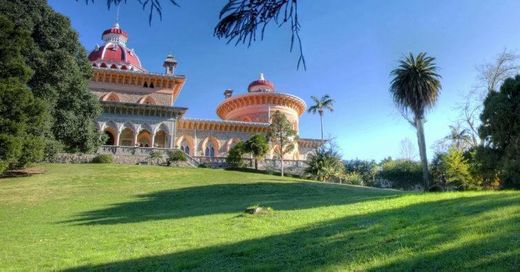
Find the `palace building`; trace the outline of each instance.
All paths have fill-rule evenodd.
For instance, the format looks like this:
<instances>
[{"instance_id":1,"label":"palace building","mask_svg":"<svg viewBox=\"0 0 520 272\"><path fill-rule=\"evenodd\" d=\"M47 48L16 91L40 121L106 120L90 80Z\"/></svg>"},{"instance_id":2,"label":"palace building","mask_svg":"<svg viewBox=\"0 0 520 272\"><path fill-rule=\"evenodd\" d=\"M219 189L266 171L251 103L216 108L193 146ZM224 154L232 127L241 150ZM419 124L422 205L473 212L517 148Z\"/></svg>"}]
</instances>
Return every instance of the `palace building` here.
<instances>
[{"instance_id":1,"label":"palace building","mask_svg":"<svg viewBox=\"0 0 520 272\"><path fill-rule=\"evenodd\" d=\"M109 150L115 154L119 152L126 152L142 154L154 149L180 149L192 157L201 160L214 160L225 157L232 146L239 141L244 141L254 134L264 134L268 131L271 114L277 111L283 112L299 134L299 120L306 108L305 102L297 96L277 91L274 84L263 76L251 82L244 93L234 94L232 90L225 90L223 100L216 107L216 113L220 119L213 120L184 118L187 107L178 107L175 102L185 83L186 76L176 74L177 60L169 54L162 65L166 71L162 74L148 72L143 66L135 50L128 47L128 34L117 23L102 33L103 44L95 47L88 57L93 67L93 76L89 83L89 88L100 100L103 110L101 117L97 121L98 128L106 134L108 139L102 150ZM308 154L323 143L319 140L298 137L295 150L284 159L296 161L305 160ZM273 146L267 158L273 158Z\"/></svg>"}]
</instances>

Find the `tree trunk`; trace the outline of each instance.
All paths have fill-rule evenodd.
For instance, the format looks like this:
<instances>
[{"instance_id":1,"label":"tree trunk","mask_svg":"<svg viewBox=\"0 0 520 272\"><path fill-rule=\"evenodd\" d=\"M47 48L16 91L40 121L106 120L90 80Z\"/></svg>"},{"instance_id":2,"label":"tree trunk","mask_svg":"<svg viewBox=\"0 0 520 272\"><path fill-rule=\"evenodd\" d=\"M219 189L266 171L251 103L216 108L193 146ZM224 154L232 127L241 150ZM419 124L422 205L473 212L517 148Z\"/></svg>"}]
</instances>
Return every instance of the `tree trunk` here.
<instances>
[{"instance_id":1,"label":"tree trunk","mask_svg":"<svg viewBox=\"0 0 520 272\"><path fill-rule=\"evenodd\" d=\"M283 157L282 155L280 160L281 164L281 175L283 178L284 174L284 162Z\"/></svg>"},{"instance_id":2,"label":"tree trunk","mask_svg":"<svg viewBox=\"0 0 520 272\"><path fill-rule=\"evenodd\" d=\"M323 111L319 111L320 119L321 133L321 137L322 143L324 138L323 133Z\"/></svg>"},{"instance_id":3,"label":"tree trunk","mask_svg":"<svg viewBox=\"0 0 520 272\"><path fill-rule=\"evenodd\" d=\"M425 186L424 190L428 192L429 186L429 178L428 163L426 151L425 137L424 134L423 119L418 119L418 118L415 120L416 124L417 134L419 150L422 165L423 177L424 186Z\"/></svg>"},{"instance_id":4,"label":"tree trunk","mask_svg":"<svg viewBox=\"0 0 520 272\"><path fill-rule=\"evenodd\" d=\"M255 170L258 170L258 160L259 159L255 158Z\"/></svg>"}]
</instances>

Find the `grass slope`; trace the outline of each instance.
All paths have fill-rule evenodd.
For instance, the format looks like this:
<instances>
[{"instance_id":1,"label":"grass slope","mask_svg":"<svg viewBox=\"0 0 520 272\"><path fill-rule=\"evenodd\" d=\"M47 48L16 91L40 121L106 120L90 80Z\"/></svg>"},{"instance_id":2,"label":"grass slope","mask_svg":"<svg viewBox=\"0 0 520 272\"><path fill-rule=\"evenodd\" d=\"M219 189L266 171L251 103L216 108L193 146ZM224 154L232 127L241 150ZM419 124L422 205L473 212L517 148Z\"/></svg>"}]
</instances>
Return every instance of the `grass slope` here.
<instances>
[{"instance_id":1,"label":"grass slope","mask_svg":"<svg viewBox=\"0 0 520 272\"><path fill-rule=\"evenodd\" d=\"M394 191L316 183L266 175L206 169L176 169L146 166L106 165L44 165L49 173L32 177L0 180L0 271L61 270L72 271L95 270L165 270L236 270L356 271L401 270L428 271L486 270L511 271L520 268L520 192L484 192L425 194L405 194ZM274 208L274 213L260 216L244 215L241 211L256 203Z\"/></svg>"}]
</instances>

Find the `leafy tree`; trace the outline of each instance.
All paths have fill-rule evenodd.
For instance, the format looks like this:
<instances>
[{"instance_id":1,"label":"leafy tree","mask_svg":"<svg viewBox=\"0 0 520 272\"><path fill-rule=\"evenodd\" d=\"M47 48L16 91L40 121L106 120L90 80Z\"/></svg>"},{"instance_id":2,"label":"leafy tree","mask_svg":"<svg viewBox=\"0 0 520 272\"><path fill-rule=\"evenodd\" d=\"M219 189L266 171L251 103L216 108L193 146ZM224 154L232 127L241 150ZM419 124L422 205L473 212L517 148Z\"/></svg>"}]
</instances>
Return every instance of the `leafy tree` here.
<instances>
[{"instance_id":1,"label":"leafy tree","mask_svg":"<svg viewBox=\"0 0 520 272\"><path fill-rule=\"evenodd\" d=\"M244 167L243 154L244 156L245 150L244 152L245 148L244 142L241 141L236 144L230 149L226 158L226 162L229 168L240 168Z\"/></svg>"},{"instance_id":2,"label":"leafy tree","mask_svg":"<svg viewBox=\"0 0 520 272\"><path fill-rule=\"evenodd\" d=\"M429 187L429 177L428 164L423 124L425 119L426 111L432 107L436 102L441 90L440 75L436 74L437 68L435 62L435 58L428 56L424 53L420 53L415 57L411 52L409 56L400 61L400 66L391 72L393 78L390 89L395 103L403 115L417 131L419 151L422 164L423 180L426 191Z\"/></svg>"},{"instance_id":3,"label":"leafy tree","mask_svg":"<svg viewBox=\"0 0 520 272\"><path fill-rule=\"evenodd\" d=\"M463 153L452 146L446 153L441 153L437 154L432 163L432 174L437 181L444 186L454 186L460 190L475 189L478 185L477 180L472 177L468 160L465 158Z\"/></svg>"},{"instance_id":4,"label":"leafy tree","mask_svg":"<svg viewBox=\"0 0 520 272\"><path fill-rule=\"evenodd\" d=\"M27 83L33 72L25 62L22 55L22 49L30 43L30 33L12 23L7 17L0 15L0 173L10 168L21 168L32 162L38 161L43 158L44 140L42 133L46 116L44 106L41 100L35 98L27 86Z\"/></svg>"},{"instance_id":5,"label":"leafy tree","mask_svg":"<svg viewBox=\"0 0 520 272\"><path fill-rule=\"evenodd\" d=\"M333 179L340 180L344 173L345 168L341 159L341 155L339 153L333 145L324 145L315 150L309 157L307 161L308 166L305 170L305 173L315 179L321 181L332 181Z\"/></svg>"},{"instance_id":6,"label":"leafy tree","mask_svg":"<svg viewBox=\"0 0 520 272\"><path fill-rule=\"evenodd\" d=\"M269 130L268 137L271 143L274 148L274 152L280 160L281 166L281 176L284 176L284 156L294 150L295 146L294 141L297 135L292 125L289 121L286 116L279 111L277 111L273 114Z\"/></svg>"},{"instance_id":7,"label":"leafy tree","mask_svg":"<svg viewBox=\"0 0 520 272\"><path fill-rule=\"evenodd\" d=\"M43 100L46 105L47 114L46 125L43 131L46 138L46 150L52 150L61 144L67 152L87 152L95 150L100 143L100 134L97 130L94 122L101 112L99 103L93 94L87 89L87 82L91 75L91 67L86 56L86 52L79 42L78 35L72 28L68 19L54 11L45 1L33 0L9 0L0 2L0 14L4 15L17 26L30 34L30 41L21 50L24 61L34 72L28 81L27 85L36 98Z\"/></svg>"},{"instance_id":8,"label":"leafy tree","mask_svg":"<svg viewBox=\"0 0 520 272\"><path fill-rule=\"evenodd\" d=\"M484 109L481 116L482 125L479 129L480 136L483 142L483 150L479 153L481 161L490 161L486 156L490 156L495 159L495 167L506 187L520 188L520 158L520 74L514 78L510 78L506 80L498 92L490 92L484 102Z\"/></svg>"},{"instance_id":9,"label":"leafy tree","mask_svg":"<svg viewBox=\"0 0 520 272\"><path fill-rule=\"evenodd\" d=\"M314 103L310 108L309 106L308 112L314 114L319 113L320 118L321 134L321 138L322 142L324 140L323 125L323 118L324 112L325 110L329 110L330 112L334 111L334 106L333 108L334 100L328 95L324 95L319 100L316 96L311 96L311 100L312 99Z\"/></svg>"},{"instance_id":10,"label":"leafy tree","mask_svg":"<svg viewBox=\"0 0 520 272\"><path fill-rule=\"evenodd\" d=\"M260 160L264 158L267 153L269 149L269 144L265 136L260 134L256 134L258 135L254 135L244 143L244 152L252 154L255 160L255 169L258 169L258 160Z\"/></svg>"}]
</instances>

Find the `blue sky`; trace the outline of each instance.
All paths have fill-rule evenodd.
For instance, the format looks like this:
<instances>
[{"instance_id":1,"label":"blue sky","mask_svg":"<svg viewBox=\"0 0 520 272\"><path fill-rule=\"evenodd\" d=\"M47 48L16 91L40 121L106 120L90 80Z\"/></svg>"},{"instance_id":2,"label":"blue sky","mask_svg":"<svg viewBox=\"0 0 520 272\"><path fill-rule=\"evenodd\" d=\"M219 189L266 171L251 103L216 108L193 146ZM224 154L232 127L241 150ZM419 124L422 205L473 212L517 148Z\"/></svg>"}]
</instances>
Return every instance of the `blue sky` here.
<instances>
[{"instance_id":1,"label":"blue sky","mask_svg":"<svg viewBox=\"0 0 520 272\"><path fill-rule=\"evenodd\" d=\"M218 20L218 13L226 0L197 1L178 0L182 8L174 7L165 1L162 21L156 20L149 27L147 15L134 0L120 7L120 26L129 33L128 45L136 50L145 68L154 72L162 72L162 62L168 53L173 53L180 63L176 73L186 75L187 82L175 105L189 107L187 117L216 119L215 107L222 99L224 89L231 88L237 93L245 92L248 84L262 72L276 85L278 91L288 92L300 96L309 104L311 95L330 94L336 101L336 111L325 116L324 122L326 134L335 137L345 159L381 159L387 156L398 157L401 139L408 138L416 143L415 130L397 113L389 93L390 71L396 66L399 59L408 53L425 51L436 58L442 77L443 90L437 105L429 114L425 126L428 147L448 133L450 124L457 119L456 105L462 101L462 96L475 84L476 66L489 61L506 48L515 51L519 50L520 0L376 0L354 1L337 0L317 1L300 1L299 8L307 71L296 70L297 53L289 53L290 35L288 27L268 29L264 41L255 43L250 47L229 45L213 36L213 28ZM85 5L85 1L49 0L50 5L71 19L73 27L79 32L81 41L89 52L100 42L101 32L114 24L116 11L107 9L105 1L96 0L94 4ZM319 117L305 113L300 120L301 136L319 138ZM431 149L428 157L433 156Z\"/></svg>"}]
</instances>

